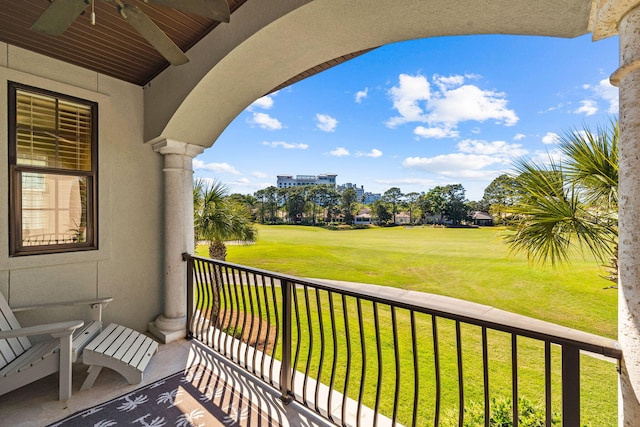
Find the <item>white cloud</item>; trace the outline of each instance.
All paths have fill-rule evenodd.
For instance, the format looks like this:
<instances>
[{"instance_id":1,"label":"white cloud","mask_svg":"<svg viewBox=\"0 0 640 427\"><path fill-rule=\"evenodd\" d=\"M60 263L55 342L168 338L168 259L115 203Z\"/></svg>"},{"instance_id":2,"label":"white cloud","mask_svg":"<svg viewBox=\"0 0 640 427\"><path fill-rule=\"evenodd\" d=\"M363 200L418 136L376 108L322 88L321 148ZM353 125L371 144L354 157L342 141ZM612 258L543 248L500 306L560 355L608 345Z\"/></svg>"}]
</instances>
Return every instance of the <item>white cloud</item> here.
<instances>
[{"instance_id":1,"label":"white cloud","mask_svg":"<svg viewBox=\"0 0 640 427\"><path fill-rule=\"evenodd\" d=\"M193 159L192 165L194 170L205 170L216 173L227 173L235 175L239 175L241 173L232 166L227 163L208 163L206 164L202 161L198 159Z\"/></svg>"},{"instance_id":2,"label":"white cloud","mask_svg":"<svg viewBox=\"0 0 640 427\"><path fill-rule=\"evenodd\" d=\"M266 141L263 141L262 145L268 146L274 148L281 147L285 149L301 149L303 150L309 148L308 144L300 143L289 143L281 141L274 141L270 142Z\"/></svg>"},{"instance_id":3,"label":"white cloud","mask_svg":"<svg viewBox=\"0 0 640 427\"><path fill-rule=\"evenodd\" d=\"M459 136L459 132L448 127L431 127L417 126L414 130L414 134L421 137L426 138L456 138Z\"/></svg>"},{"instance_id":4,"label":"white cloud","mask_svg":"<svg viewBox=\"0 0 640 427\"><path fill-rule=\"evenodd\" d=\"M572 132L572 133L577 136L584 139L588 139L592 137L592 135L585 129L577 129Z\"/></svg>"},{"instance_id":5,"label":"white cloud","mask_svg":"<svg viewBox=\"0 0 640 427\"><path fill-rule=\"evenodd\" d=\"M431 91L430 84L425 77L420 75L412 76L405 74L400 74L399 79L399 85L393 87L389 90L389 94L393 102L393 106L401 116L389 119L387 124L390 128L408 122L421 122L425 121L425 112L419 104L420 101L428 101L431 97Z\"/></svg>"},{"instance_id":6,"label":"white cloud","mask_svg":"<svg viewBox=\"0 0 640 427\"><path fill-rule=\"evenodd\" d=\"M458 143L457 147L460 152L481 155L489 155L496 156L500 158L510 158L522 156L529 152L523 148L521 144L510 144L504 141L492 141L490 142L478 140L473 140L467 139Z\"/></svg>"},{"instance_id":7,"label":"white cloud","mask_svg":"<svg viewBox=\"0 0 640 427\"><path fill-rule=\"evenodd\" d=\"M432 187L436 182L430 179L414 178L400 178L398 179L377 179L374 181L378 184L383 184L387 186L417 185L426 188Z\"/></svg>"},{"instance_id":8,"label":"white cloud","mask_svg":"<svg viewBox=\"0 0 640 427\"><path fill-rule=\"evenodd\" d=\"M401 165L406 169L414 170L436 174L453 179L490 180L509 169L514 159L528 154L527 150L523 148L521 144L502 141L489 141L466 139L457 144L457 152L429 157L414 156L405 158Z\"/></svg>"},{"instance_id":9,"label":"white cloud","mask_svg":"<svg viewBox=\"0 0 640 427\"><path fill-rule=\"evenodd\" d=\"M431 173L434 173L449 177L479 179L484 179L491 176L495 176L496 171L483 169L489 166L495 165L505 167L504 159L492 156L460 153L452 153L430 157L408 157L402 162L402 166L408 169L413 169Z\"/></svg>"},{"instance_id":10,"label":"white cloud","mask_svg":"<svg viewBox=\"0 0 640 427\"><path fill-rule=\"evenodd\" d=\"M550 112L562 109L565 107L564 103L560 103L558 104L550 107L545 110L541 111L539 111L539 113L543 113Z\"/></svg>"},{"instance_id":11,"label":"white cloud","mask_svg":"<svg viewBox=\"0 0 640 427\"><path fill-rule=\"evenodd\" d=\"M253 113L252 117L247 121L251 124L254 124L264 129L273 130L278 130L284 128L281 122L265 113Z\"/></svg>"},{"instance_id":12,"label":"white cloud","mask_svg":"<svg viewBox=\"0 0 640 427\"><path fill-rule=\"evenodd\" d=\"M342 147L337 147L336 149L329 152L330 155L337 157L349 156L351 154L350 153L346 148Z\"/></svg>"},{"instance_id":13,"label":"white cloud","mask_svg":"<svg viewBox=\"0 0 640 427\"><path fill-rule=\"evenodd\" d=\"M594 89L597 96L609 103L608 114L618 114L619 110L619 99L618 88L614 86L610 83L609 79L602 79L599 83Z\"/></svg>"},{"instance_id":14,"label":"white cloud","mask_svg":"<svg viewBox=\"0 0 640 427\"><path fill-rule=\"evenodd\" d=\"M263 179L268 177L269 175L263 172L259 171L254 171L253 173L252 171L252 176L253 176L257 178Z\"/></svg>"},{"instance_id":15,"label":"white cloud","mask_svg":"<svg viewBox=\"0 0 640 427\"><path fill-rule=\"evenodd\" d=\"M361 103L362 99L363 99L367 98L368 94L368 87L363 90L359 91L355 94L355 102L357 103Z\"/></svg>"},{"instance_id":16,"label":"white cloud","mask_svg":"<svg viewBox=\"0 0 640 427\"><path fill-rule=\"evenodd\" d=\"M251 110L256 107L259 108L265 109L269 109L273 107L274 103L273 97L268 95L266 95L254 101L248 108Z\"/></svg>"},{"instance_id":17,"label":"white cloud","mask_svg":"<svg viewBox=\"0 0 640 427\"><path fill-rule=\"evenodd\" d=\"M463 84L467 78L478 78L472 75L466 76L455 75L451 76L434 76L433 83L438 90L432 90L432 86L425 77L420 75L412 76L405 74L400 74L398 85L391 88L388 93L399 116L392 117L386 123L388 127L394 127L405 123L414 122L428 123L430 128L421 128L424 137L444 137L447 133L442 129L454 130L460 122L471 121L483 122L491 119L507 126L515 125L519 119L513 110L507 108L507 99L504 93L488 90L484 90L475 85ZM432 128L439 129L436 131L425 131Z\"/></svg>"},{"instance_id":18,"label":"white cloud","mask_svg":"<svg viewBox=\"0 0 640 427\"><path fill-rule=\"evenodd\" d=\"M429 116L429 120L437 122L456 124L463 121L468 121L472 120L482 122L489 119L494 119L505 124L507 126L511 126L517 124L518 118L514 111L506 108L507 102L505 98L505 94L492 91L483 90L473 85L465 85L444 92L442 97L435 99L430 103L432 107Z\"/></svg>"},{"instance_id":19,"label":"white cloud","mask_svg":"<svg viewBox=\"0 0 640 427\"><path fill-rule=\"evenodd\" d=\"M618 89L610 83L609 79L602 79L596 85L586 84L582 85L582 88L590 93L588 97L580 102L580 107L574 110L573 113L578 114L582 114L589 116L596 114L599 110L599 101L603 101L608 104L607 113L617 115L619 111L619 104Z\"/></svg>"},{"instance_id":20,"label":"white cloud","mask_svg":"<svg viewBox=\"0 0 640 427\"><path fill-rule=\"evenodd\" d=\"M327 132L334 132L338 122L335 118L325 114L316 114L316 119L317 123L316 126L321 130Z\"/></svg>"},{"instance_id":21,"label":"white cloud","mask_svg":"<svg viewBox=\"0 0 640 427\"><path fill-rule=\"evenodd\" d=\"M519 133L515 135L513 139L517 141L524 139L526 136L525 134Z\"/></svg>"},{"instance_id":22,"label":"white cloud","mask_svg":"<svg viewBox=\"0 0 640 427\"><path fill-rule=\"evenodd\" d=\"M542 139L543 144L547 144L548 145L553 144L557 144L560 140L560 136L556 133L552 132L548 132Z\"/></svg>"},{"instance_id":23,"label":"white cloud","mask_svg":"<svg viewBox=\"0 0 640 427\"><path fill-rule=\"evenodd\" d=\"M445 91L451 88L462 85L465 77L460 75L448 76L442 76L435 74L432 79L434 84L438 85L441 91Z\"/></svg>"},{"instance_id":24,"label":"white cloud","mask_svg":"<svg viewBox=\"0 0 640 427\"><path fill-rule=\"evenodd\" d=\"M377 158L382 156L383 154L383 152L377 149L373 148L369 153L365 153L359 152L355 155L358 157L368 157Z\"/></svg>"},{"instance_id":25,"label":"white cloud","mask_svg":"<svg viewBox=\"0 0 640 427\"><path fill-rule=\"evenodd\" d=\"M587 116L591 116L597 113L598 111L598 106L596 101L594 100L584 100L580 101L580 107L575 110L574 111L575 114L584 114Z\"/></svg>"},{"instance_id":26,"label":"white cloud","mask_svg":"<svg viewBox=\"0 0 640 427\"><path fill-rule=\"evenodd\" d=\"M559 164L563 159L565 157L561 150L557 148L552 148L551 150L545 151L539 150L534 153L531 157L531 159L534 163L542 165L547 165L552 163Z\"/></svg>"},{"instance_id":27,"label":"white cloud","mask_svg":"<svg viewBox=\"0 0 640 427\"><path fill-rule=\"evenodd\" d=\"M229 182L229 184L234 185L243 185L245 186L251 183L251 181L247 178L239 178L239 179L232 181Z\"/></svg>"}]
</instances>

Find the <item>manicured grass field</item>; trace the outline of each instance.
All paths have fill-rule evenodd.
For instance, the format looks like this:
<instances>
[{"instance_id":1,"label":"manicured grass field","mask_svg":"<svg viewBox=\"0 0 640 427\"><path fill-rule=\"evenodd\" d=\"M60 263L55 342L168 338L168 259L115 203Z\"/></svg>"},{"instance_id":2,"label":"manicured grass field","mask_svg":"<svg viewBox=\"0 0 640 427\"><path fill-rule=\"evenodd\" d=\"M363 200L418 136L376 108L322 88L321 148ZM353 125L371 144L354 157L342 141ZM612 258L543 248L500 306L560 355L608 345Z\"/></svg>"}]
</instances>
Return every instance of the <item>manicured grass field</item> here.
<instances>
[{"instance_id":1,"label":"manicured grass field","mask_svg":"<svg viewBox=\"0 0 640 427\"><path fill-rule=\"evenodd\" d=\"M305 277L322 278L370 283L441 294L481 303L609 337L616 336L616 291L604 288L612 284L598 276L605 272L596 262L576 257L570 265L555 268L530 265L524 256L511 256L500 238L509 231L502 228L450 229L426 227L333 231L310 227L268 226L259 228L259 238L255 245L228 247L228 261L263 269ZM615 365L588 357L582 357L582 391L583 423L592 426L616 426L616 380ZM534 395L539 395L542 385L539 374L523 372L521 381ZM510 372L497 371L493 376L492 384L509 386ZM531 354L523 358L521 369L525 370L529 360L541 357L531 349ZM471 365L476 365L474 352L467 352ZM494 347L491 351L508 350L508 342L503 346ZM381 385L371 384L372 391Z\"/></svg>"},{"instance_id":2,"label":"manicured grass field","mask_svg":"<svg viewBox=\"0 0 640 427\"><path fill-rule=\"evenodd\" d=\"M336 231L300 226L260 226L256 245L228 245L228 261L267 270L310 278L320 278L376 284L445 295L476 302L612 338L616 338L617 306L617 290L604 288L613 284L599 276L606 273L596 261L575 256L570 265L552 266L531 265L523 255L510 255L501 237L509 231L503 228L456 229L424 227L408 228L402 227Z\"/></svg>"}]
</instances>

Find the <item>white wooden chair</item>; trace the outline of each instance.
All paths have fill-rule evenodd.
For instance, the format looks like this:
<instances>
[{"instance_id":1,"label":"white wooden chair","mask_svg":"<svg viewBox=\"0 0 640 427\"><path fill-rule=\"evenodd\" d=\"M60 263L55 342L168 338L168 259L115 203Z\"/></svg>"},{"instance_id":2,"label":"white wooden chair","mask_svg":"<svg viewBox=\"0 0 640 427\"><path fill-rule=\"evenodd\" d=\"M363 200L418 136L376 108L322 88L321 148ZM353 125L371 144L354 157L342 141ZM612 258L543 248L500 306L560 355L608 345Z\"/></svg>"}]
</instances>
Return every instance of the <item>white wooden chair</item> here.
<instances>
[{"instance_id":1,"label":"white wooden chair","mask_svg":"<svg viewBox=\"0 0 640 427\"><path fill-rule=\"evenodd\" d=\"M83 349L102 329L102 310L113 298L106 298L10 308L4 296L0 292L0 396L56 372L60 372L59 387L59 400L67 400L71 397L72 389L71 364L77 360ZM15 311L38 310L66 305L80 305L88 304L91 308L91 321L86 323L80 320L47 324L22 328L14 315ZM32 344L28 337L37 335L49 335L50 339Z\"/></svg>"}]
</instances>

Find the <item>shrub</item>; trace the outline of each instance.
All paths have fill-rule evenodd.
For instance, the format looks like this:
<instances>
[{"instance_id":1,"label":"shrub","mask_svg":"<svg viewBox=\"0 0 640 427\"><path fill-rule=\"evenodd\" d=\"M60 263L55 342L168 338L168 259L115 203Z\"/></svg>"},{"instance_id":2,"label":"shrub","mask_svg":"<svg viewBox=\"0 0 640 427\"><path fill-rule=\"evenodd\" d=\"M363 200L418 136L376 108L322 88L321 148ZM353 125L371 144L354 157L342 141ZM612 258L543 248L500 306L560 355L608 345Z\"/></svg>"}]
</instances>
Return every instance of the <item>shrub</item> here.
<instances>
[{"instance_id":1,"label":"shrub","mask_svg":"<svg viewBox=\"0 0 640 427\"><path fill-rule=\"evenodd\" d=\"M519 415L518 422L519 427L545 427L546 414L544 405L534 403L525 398L518 398ZM491 398L490 409L490 427L512 427L512 402L510 398L505 397ZM473 427L484 426L484 403L479 403L471 400L464 410L464 427ZM457 410L452 410L447 413L440 424L443 427L458 427L458 414ZM559 413L552 413L552 425L561 425L561 419Z\"/></svg>"}]
</instances>

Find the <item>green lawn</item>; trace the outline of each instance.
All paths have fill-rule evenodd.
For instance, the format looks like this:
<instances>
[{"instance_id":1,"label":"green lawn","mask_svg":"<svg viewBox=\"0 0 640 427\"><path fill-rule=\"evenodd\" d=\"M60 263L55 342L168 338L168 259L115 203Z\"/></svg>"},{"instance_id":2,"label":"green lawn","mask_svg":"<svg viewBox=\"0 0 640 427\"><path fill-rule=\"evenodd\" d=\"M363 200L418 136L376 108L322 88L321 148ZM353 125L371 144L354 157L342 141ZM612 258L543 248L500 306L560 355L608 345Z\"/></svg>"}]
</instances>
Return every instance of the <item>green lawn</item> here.
<instances>
[{"instance_id":1,"label":"green lawn","mask_svg":"<svg viewBox=\"0 0 640 427\"><path fill-rule=\"evenodd\" d=\"M604 288L613 284L599 276L606 272L594 260L575 257L571 264L555 267L529 264L524 255L511 255L501 238L508 231L503 228L457 229L423 227L415 228L378 228L359 230L332 231L313 227L291 226L259 226L258 242L253 245L228 247L228 261L254 267L303 277L321 278L377 284L450 296L484 304L612 338L616 338L617 308L617 290Z\"/></svg>"},{"instance_id":2,"label":"green lawn","mask_svg":"<svg viewBox=\"0 0 640 427\"><path fill-rule=\"evenodd\" d=\"M610 337L615 337L617 291L603 289L611 284L598 276L605 272L593 261L576 258L571 265L558 268L531 266L523 256L510 256L500 238L507 230L500 228L468 229L418 228L391 228L362 230L330 231L311 227L269 226L259 228L259 239L255 245L228 247L228 261L236 263L298 276L372 283L441 294L473 301ZM615 365L583 356L582 367L583 422L590 426L616 426L616 378ZM541 349L529 344L520 347L520 379L526 397L540 396L544 383L540 372L532 366L542 361ZM508 390L510 386L510 367L498 367L490 374L492 391ZM474 350L465 352L465 376L481 377L481 354ZM442 361L444 369L450 370L451 383L444 387L446 400L454 401L457 390L454 368L454 354ZM504 360L509 358L509 339L497 333L490 349L492 353L505 353ZM370 406L376 389L392 387L383 380L383 384L366 383L366 403ZM401 343L410 342L407 327L400 327ZM481 400L481 391L471 388L466 395ZM383 401L380 409L389 414L391 401ZM475 348L479 343L465 339L465 347ZM420 424L429 422L430 413L428 409ZM553 407L559 409L560 402L556 396ZM561 385L555 380L553 388L557 391ZM312 362L312 373L319 368ZM554 349L554 361L559 358ZM422 357L429 360L427 351ZM412 363L407 359L402 365Z\"/></svg>"}]
</instances>

